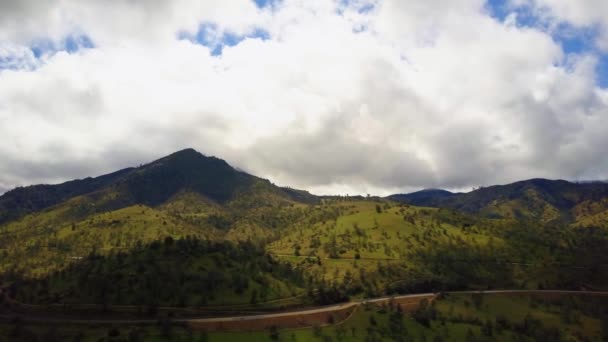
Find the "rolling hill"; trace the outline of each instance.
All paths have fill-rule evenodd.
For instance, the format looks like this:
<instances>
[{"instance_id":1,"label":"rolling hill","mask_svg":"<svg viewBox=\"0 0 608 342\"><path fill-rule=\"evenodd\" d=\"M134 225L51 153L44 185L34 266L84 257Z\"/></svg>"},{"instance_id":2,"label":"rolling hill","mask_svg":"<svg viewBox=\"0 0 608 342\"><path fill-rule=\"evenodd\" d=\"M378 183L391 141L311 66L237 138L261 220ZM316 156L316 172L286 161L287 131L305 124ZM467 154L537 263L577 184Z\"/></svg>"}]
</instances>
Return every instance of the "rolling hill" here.
<instances>
[{"instance_id":1,"label":"rolling hill","mask_svg":"<svg viewBox=\"0 0 608 342\"><path fill-rule=\"evenodd\" d=\"M277 187L268 181L237 170L221 159L205 156L192 149L185 149L145 165L135 168L128 168L109 174L97 177L71 181L56 185L37 185L17 188L8 192L0 197L0 224L16 219L28 214L55 206L74 197L85 195L94 200L112 192L111 200L103 203L109 208L116 209L135 204L140 204L153 206L161 204L180 192L187 191L196 193L216 203L225 203L236 199L239 195L255 189L257 193L261 191L278 199L289 201L314 202L315 197L303 191Z\"/></svg>"},{"instance_id":2,"label":"rolling hill","mask_svg":"<svg viewBox=\"0 0 608 342\"><path fill-rule=\"evenodd\" d=\"M608 197L608 185L604 182L595 182L575 183L562 180L532 179L509 184L485 187L466 193L452 193L442 190L429 190L408 194L390 195L389 199L415 205L451 208L468 213L480 214L487 217L526 219L539 220L545 222L558 220L577 223L591 215L599 215L596 219L603 219L603 214L608 208L606 201ZM586 220L587 223L592 224L598 220ZM602 224L606 221L598 222L598 224Z\"/></svg>"},{"instance_id":3,"label":"rolling hill","mask_svg":"<svg viewBox=\"0 0 608 342\"><path fill-rule=\"evenodd\" d=\"M396 201L410 204L418 206L437 207L443 202L450 198L454 197L459 195L457 193L453 193L449 191L440 189L425 189L407 194L396 194L388 196L389 199Z\"/></svg>"},{"instance_id":4,"label":"rolling hill","mask_svg":"<svg viewBox=\"0 0 608 342\"><path fill-rule=\"evenodd\" d=\"M273 229L302 214L299 208L319 201L316 197L304 191L275 186L268 181L237 170L221 159L205 156L191 149L186 149L140 167L126 169L107 175L55 185L38 185L10 191L1 197L3 220L0 224L0 251L11 258L0 259L0 270L12 269L23 274L40 274L61 268L92 251L107 251L129 249L139 243L146 243L169 236L176 238L194 236L199 238L244 240L248 239L265 240L273 233Z\"/></svg>"},{"instance_id":5,"label":"rolling hill","mask_svg":"<svg viewBox=\"0 0 608 342\"><path fill-rule=\"evenodd\" d=\"M204 307L222 305L254 308L334 303L352 298L371 297L389 294L454 289L521 288L608 288L605 248L608 242L604 213L608 205L605 184L575 184L562 181L533 180L476 190L465 194L431 190L387 198L335 196L318 197L303 191L277 186L266 180L237 170L224 161L187 149L136 168L129 168L107 175L55 185L40 185L13 190L0 197L0 284L9 287L12 298L20 302L47 305L131 305ZM570 218L569 225L555 218Z\"/></svg>"}]
</instances>

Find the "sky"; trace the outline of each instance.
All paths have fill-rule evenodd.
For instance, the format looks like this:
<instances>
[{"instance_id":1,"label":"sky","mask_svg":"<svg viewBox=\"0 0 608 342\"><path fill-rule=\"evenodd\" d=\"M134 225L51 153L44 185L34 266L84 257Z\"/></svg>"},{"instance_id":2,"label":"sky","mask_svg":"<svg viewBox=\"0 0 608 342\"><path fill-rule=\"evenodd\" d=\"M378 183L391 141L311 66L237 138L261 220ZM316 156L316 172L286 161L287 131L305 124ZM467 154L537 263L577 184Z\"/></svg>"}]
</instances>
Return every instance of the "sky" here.
<instances>
[{"instance_id":1,"label":"sky","mask_svg":"<svg viewBox=\"0 0 608 342\"><path fill-rule=\"evenodd\" d=\"M414 1L388 0L144 0L26 0L0 2L0 193L29 184L52 183L98 175L148 162L187 147L227 160L231 165L281 185L305 189L317 194L387 194L428 188L467 189L537 177L574 180L608 179L608 0L436 0Z\"/></svg>"}]
</instances>

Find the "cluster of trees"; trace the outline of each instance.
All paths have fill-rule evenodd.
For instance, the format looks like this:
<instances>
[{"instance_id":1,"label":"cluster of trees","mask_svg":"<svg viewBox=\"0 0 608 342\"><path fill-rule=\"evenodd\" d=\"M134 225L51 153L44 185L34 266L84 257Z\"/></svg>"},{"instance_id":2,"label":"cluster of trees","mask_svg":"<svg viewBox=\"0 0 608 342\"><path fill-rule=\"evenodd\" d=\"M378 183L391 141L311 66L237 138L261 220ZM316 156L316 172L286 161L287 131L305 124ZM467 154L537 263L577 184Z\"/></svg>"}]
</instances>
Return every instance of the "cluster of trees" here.
<instances>
[{"instance_id":1,"label":"cluster of trees","mask_svg":"<svg viewBox=\"0 0 608 342\"><path fill-rule=\"evenodd\" d=\"M315 290L314 285L308 287L308 291L307 293L310 299L315 303L319 305L326 305L336 303L345 302L349 300L349 293L348 288L344 286L340 286L337 282L327 283L325 281L321 281Z\"/></svg>"},{"instance_id":2,"label":"cluster of trees","mask_svg":"<svg viewBox=\"0 0 608 342\"><path fill-rule=\"evenodd\" d=\"M188 306L204 305L212 301L221 302L222 297L241 298L241 302L248 303L252 295L248 292L256 291L256 301L285 296L290 294L277 292L280 284L294 289L303 285L303 278L299 270L286 263L279 262L267 254L261 247L249 242L212 242L191 237L175 240L170 236L161 241L156 241L126 253L114 253L106 256L92 255L62 271L54 273L47 278L15 281L11 288L11 294L19 301L38 304L57 303L92 303L105 305L114 304ZM277 287L274 294L273 287Z\"/></svg>"}]
</instances>

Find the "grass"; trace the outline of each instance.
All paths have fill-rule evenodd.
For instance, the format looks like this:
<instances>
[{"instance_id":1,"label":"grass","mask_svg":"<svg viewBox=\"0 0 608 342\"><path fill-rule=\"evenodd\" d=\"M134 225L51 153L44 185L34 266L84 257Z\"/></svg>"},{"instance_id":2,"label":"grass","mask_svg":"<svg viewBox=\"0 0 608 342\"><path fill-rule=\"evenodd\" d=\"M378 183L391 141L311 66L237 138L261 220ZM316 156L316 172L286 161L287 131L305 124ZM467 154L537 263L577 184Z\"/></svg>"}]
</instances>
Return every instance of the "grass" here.
<instances>
[{"instance_id":1,"label":"grass","mask_svg":"<svg viewBox=\"0 0 608 342\"><path fill-rule=\"evenodd\" d=\"M577 263L584 261L591 267L605 254L602 250L602 238L571 229L554 230L533 222L529 225L509 219L485 219L445 209L416 207L378 199L324 199L321 204L306 204L282 201L275 193L261 194L258 202L236 200L222 206L198 194L182 192L157 207L133 205L110 211L106 204L114 200L111 192L98 194L76 197L64 203L0 227L0 273L28 278L41 279L66 269L92 254L107 256L119 253L129 253L141 246L170 236L177 240L188 236L211 241L250 241L304 274L304 288L290 288L278 279L268 279L271 289L265 293L265 300L286 299L281 305L311 303L313 299L306 297L294 303L290 298L322 286L337 289L351 298L373 297L395 292L425 292L441 289L529 288L549 287L576 288L590 284L600 288L607 278L600 272L571 272L560 268L560 263ZM246 304L256 291L262 292L256 281L238 297L226 290L208 298L189 296L185 302L197 305L223 305ZM205 264L202 258L192 269L225 271ZM526 264L515 266L512 261Z\"/></svg>"},{"instance_id":2,"label":"grass","mask_svg":"<svg viewBox=\"0 0 608 342\"><path fill-rule=\"evenodd\" d=\"M435 304L420 312L436 312L427 326L418 318L419 314L408 313L400 314L393 309L374 305L360 306L347 321L321 327L257 331L251 332L211 332L207 333L190 330L186 327L159 321L159 325L142 327L62 326L54 329L37 325L20 325L21 332L24 336L28 333L43 335L51 333L66 340L81 333L84 341L118 341L136 333L142 339L148 341L276 341L392 341L396 340L411 341L469 341L472 337L479 341L533 341L535 334L558 332L554 341L575 341L579 340L600 341L602 333L600 320L585 309L597 303L595 298L573 296L549 299L541 296L493 294L486 294L480 297L468 294L453 294L436 301ZM16 323L0 325L0 336L8 336L15 331ZM518 327L527 317L531 317L538 322L532 329L522 330ZM564 321L564 312L571 312L573 320L568 322ZM491 332L482 327L491 321ZM507 326L501 328L498 322L506 322ZM118 335L112 339L109 335Z\"/></svg>"},{"instance_id":3,"label":"grass","mask_svg":"<svg viewBox=\"0 0 608 342\"><path fill-rule=\"evenodd\" d=\"M295 227L282 233L279 239L268 245L267 250L282 259L304 267L311 276L323 275L324 279L331 281L340 280L346 276L359 279L366 274L373 274L377 282L376 287L382 288L391 283L411 276L402 270L420 268L419 256L431 252L439 245L455 241L477 246L485 246L491 243L493 247L500 247L505 244L501 237L491 235L492 231L473 225L464 230L459 223L442 219L437 208L421 208L381 201L367 200L343 201L327 201L323 207L318 209L335 215L312 225ZM387 265L400 269L401 274L389 275L377 275L380 268Z\"/></svg>"}]
</instances>

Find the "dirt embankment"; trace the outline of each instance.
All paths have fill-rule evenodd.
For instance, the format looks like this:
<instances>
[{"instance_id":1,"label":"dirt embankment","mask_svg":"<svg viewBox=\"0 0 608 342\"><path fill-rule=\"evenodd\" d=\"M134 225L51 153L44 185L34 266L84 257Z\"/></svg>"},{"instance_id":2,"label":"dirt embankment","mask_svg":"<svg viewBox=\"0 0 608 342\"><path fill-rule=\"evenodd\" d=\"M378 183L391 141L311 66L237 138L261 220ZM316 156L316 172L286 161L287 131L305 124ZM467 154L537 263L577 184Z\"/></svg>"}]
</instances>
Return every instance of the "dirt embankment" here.
<instances>
[{"instance_id":1,"label":"dirt embankment","mask_svg":"<svg viewBox=\"0 0 608 342\"><path fill-rule=\"evenodd\" d=\"M268 329L272 327L283 328L295 328L308 327L316 325L320 326L339 323L349 318L354 311L362 304L376 305L381 306L400 305L403 311L410 312L416 310L422 301L426 300L430 303L436 298L436 294L429 294L411 297L407 296L377 299L368 301L347 303L337 306L322 309L280 314L274 314L249 317L239 317L231 319L210 319L190 320L186 323L195 330L218 331L252 331Z\"/></svg>"},{"instance_id":2,"label":"dirt embankment","mask_svg":"<svg viewBox=\"0 0 608 342\"><path fill-rule=\"evenodd\" d=\"M426 295L413 297L396 297L373 301L372 304L379 305L386 305L388 306L393 305L397 305L401 306L402 310L406 312L411 312L416 310L419 306L422 301L426 299L429 304L436 299L437 295L433 294Z\"/></svg>"},{"instance_id":3,"label":"dirt embankment","mask_svg":"<svg viewBox=\"0 0 608 342\"><path fill-rule=\"evenodd\" d=\"M265 315L257 317L243 317L226 320L208 319L190 320L186 323L194 330L216 331L251 331L268 329L272 327L281 328L293 328L308 327L316 325L320 326L324 325L337 323L348 318L357 307L357 303L350 303L331 310L315 310L279 315Z\"/></svg>"}]
</instances>

